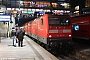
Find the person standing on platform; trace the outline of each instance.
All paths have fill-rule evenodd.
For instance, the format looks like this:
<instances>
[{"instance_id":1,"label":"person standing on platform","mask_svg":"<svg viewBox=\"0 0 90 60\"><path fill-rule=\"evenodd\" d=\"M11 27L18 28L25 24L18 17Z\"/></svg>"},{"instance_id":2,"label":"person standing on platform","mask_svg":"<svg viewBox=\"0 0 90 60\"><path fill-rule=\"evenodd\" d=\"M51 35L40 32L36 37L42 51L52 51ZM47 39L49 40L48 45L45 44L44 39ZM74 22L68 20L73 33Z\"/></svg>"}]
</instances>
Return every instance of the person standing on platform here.
<instances>
[{"instance_id":1,"label":"person standing on platform","mask_svg":"<svg viewBox=\"0 0 90 60\"><path fill-rule=\"evenodd\" d=\"M16 31L14 27L13 27L11 32L11 36L13 39L13 46L16 47Z\"/></svg>"},{"instance_id":2,"label":"person standing on platform","mask_svg":"<svg viewBox=\"0 0 90 60\"><path fill-rule=\"evenodd\" d=\"M18 45L19 46L23 47L23 43L24 35L22 30L20 29L17 33Z\"/></svg>"}]
</instances>

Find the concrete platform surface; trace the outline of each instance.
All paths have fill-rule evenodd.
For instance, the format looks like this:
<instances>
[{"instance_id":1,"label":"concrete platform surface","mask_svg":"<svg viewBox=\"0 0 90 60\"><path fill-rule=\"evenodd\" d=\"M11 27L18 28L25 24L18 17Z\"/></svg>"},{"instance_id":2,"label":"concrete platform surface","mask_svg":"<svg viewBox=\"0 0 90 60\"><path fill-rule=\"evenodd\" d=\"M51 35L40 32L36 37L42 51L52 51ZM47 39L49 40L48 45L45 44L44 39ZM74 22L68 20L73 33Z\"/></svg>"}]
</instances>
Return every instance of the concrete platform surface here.
<instances>
[{"instance_id":1,"label":"concrete platform surface","mask_svg":"<svg viewBox=\"0 0 90 60\"><path fill-rule=\"evenodd\" d=\"M17 43L15 48L12 44L13 42L11 38L6 38L1 40L0 45L0 60L60 60L58 59L47 51L39 45L29 38L30 37L24 36L23 47L18 47L18 43Z\"/></svg>"}]
</instances>

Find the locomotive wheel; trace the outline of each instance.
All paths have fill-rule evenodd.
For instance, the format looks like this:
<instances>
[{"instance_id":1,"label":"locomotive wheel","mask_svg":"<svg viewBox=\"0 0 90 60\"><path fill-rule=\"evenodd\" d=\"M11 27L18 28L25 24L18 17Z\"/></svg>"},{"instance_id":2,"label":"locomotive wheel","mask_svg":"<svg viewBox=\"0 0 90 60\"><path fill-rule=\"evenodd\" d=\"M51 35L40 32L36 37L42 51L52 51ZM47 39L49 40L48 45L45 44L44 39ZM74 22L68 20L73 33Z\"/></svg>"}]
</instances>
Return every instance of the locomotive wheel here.
<instances>
[{"instance_id":1,"label":"locomotive wheel","mask_svg":"<svg viewBox=\"0 0 90 60\"><path fill-rule=\"evenodd\" d=\"M51 50L50 46L46 45L45 44L45 48L49 51Z\"/></svg>"},{"instance_id":2,"label":"locomotive wheel","mask_svg":"<svg viewBox=\"0 0 90 60\"><path fill-rule=\"evenodd\" d=\"M45 44L41 43L41 46L45 48Z\"/></svg>"},{"instance_id":3,"label":"locomotive wheel","mask_svg":"<svg viewBox=\"0 0 90 60\"><path fill-rule=\"evenodd\" d=\"M51 50L53 54L57 54L57 49L54 47L52 47Z\"/></svg>"},{"instance_id":4,"label":"locomotive wheel","mask_svg":"<svg viewBox=\"0 0 90 60\"><path fill-rule=\"evenodd\" d=\"M39 44L39 41L36 42Z\"/></svg>"}]
</instances>

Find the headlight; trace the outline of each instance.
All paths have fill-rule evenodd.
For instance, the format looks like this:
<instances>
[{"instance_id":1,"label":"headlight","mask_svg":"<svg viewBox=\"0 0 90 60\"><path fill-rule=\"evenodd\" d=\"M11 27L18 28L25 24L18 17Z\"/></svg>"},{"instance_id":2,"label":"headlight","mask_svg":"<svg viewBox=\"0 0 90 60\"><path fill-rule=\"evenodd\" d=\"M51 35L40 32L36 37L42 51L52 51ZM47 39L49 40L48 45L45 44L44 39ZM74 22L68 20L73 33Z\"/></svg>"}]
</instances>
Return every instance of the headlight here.
<instances>
[{"instance_id":1,"label":"headlight","mask_svg":"<svg viewBox=\"0 0 90 60\"><path fill-rule=\"evenodd\" d=\"M71 37L71 35L68 36Z\"/></svg>"},{"instance_id":2,"label":"headlight","mask_svg":"<svg viewBox=\"0 0 90 60\"><path fill-rule=\"evenodd\" d=\"M53 36L49 35L50 38Z\"/></svg>"}]
</instances>

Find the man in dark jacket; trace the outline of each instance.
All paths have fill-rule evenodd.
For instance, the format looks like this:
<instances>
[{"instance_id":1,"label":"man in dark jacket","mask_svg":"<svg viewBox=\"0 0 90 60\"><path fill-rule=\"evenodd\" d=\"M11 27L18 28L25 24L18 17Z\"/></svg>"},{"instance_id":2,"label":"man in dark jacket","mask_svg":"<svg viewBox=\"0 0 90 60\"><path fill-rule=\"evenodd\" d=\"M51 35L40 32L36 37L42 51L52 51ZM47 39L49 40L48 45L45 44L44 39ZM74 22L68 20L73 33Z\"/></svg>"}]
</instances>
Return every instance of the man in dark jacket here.
<instances>
[{"instance_id":1,"label":"man in dark jacket","mask_svg":"<svg viewBox=\"0 0 90 60\"><path fill-rule=\"evenodd\" d=\"M24 35L22 30L19 30L17 34L18 42L18 46L19 46L23 47L23 43Z\"/></svg>"}]
</instances>

